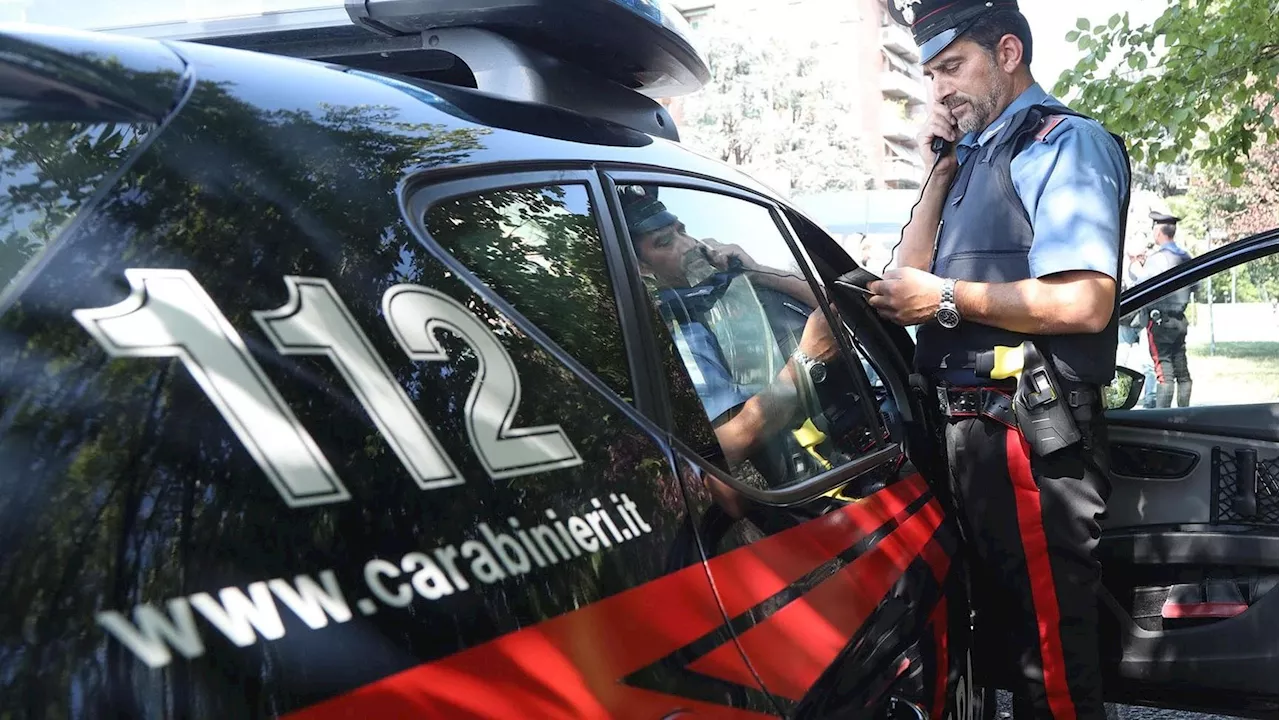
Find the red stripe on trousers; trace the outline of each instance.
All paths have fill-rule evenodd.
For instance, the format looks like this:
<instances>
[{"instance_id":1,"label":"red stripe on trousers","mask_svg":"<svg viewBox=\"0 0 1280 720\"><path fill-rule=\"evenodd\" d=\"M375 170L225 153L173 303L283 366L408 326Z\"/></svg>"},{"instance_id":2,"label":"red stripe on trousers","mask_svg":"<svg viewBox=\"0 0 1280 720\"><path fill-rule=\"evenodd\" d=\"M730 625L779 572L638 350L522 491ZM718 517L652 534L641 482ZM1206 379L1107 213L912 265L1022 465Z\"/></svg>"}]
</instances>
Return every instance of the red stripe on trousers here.
<instances>
[{"instance_id":1,"label":"red stripe on trousers","mask_svg":"<svg viewBox=\"0 0 1280 720\"><path fill-rule=\"evenodd\" d=\"M1034 609L1037 620L1043 677L1050 711L1055 720L1075 720L1076 713L1067 682L1065 661L1061 642L1059 609L1043 523L1039 490L1032 475L1030 461L1030 448L1020 432L1006 431L1006 454L1009 473L1013 484L1019 529L1025 555Z\"/></svg>"},{"instance_id":2,"label":"red stripe on trousers","mask_svg":"<svg viewBox=\"0 0 1280 720\"><path fill-rule=\"evenodd\" d=\"M1155 323L1149 322L1147 328L1147 335L1149 346L1149 351L1153 360L1154 369L1158 383L1166 383L1159 357L1157 346L1153 338L1152 329Z\"/></svg>"},{"instance_id":3,"label":"red stripe on trousers","mask_svg":"<svg viewBox=\"0 0 1280 720\"><path fill-rule=\"evenodd\" d=\"M935 643L935 670L936 674L934 698L931 710L931 717L942 718L945 705L949 671L948 640L948 621L946 597L945 593L936 607L931 620ZM973 682L971 677L968 682Z\"/></svg>"}]
</instances>

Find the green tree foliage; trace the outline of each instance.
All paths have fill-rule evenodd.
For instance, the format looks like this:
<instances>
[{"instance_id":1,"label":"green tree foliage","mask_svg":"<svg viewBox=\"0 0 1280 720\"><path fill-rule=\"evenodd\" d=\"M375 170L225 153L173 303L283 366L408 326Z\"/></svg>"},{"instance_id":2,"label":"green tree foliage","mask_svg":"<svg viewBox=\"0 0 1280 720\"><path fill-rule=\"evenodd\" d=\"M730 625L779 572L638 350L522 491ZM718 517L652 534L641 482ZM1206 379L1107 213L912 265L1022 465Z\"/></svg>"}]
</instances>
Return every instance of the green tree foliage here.
<instances>
[{"instance_id":1,"label":"green tree foliage","mask_svg":"<svg viewBox=\"0 0 1280 720\"><path fill-rule=\"evenodd\" d=\"M685 144L769 182L785 183L779 190L800 193L863 187L868 177L854 118L859 109L848 100L854 95L846 87L847 65L823 57L824 46L820 39L781 37L766 8L743 13L716 12L698 28L713 77L705 89L685 100L682 133Z\"/></svg>"},{"instance_id":2,"label":"green tree foliage","mask_svg":"<svg viewBox=\"0 0 1280 720\"><path fill-rule=\"evenodd\" d=\"M1075 108L1104 119L1110 129L1127 137L1136 162L1172 162L1183 152L1202 165L1224 168L1230 184L1244 184L1250 150L1257 143L1266 143L1273 153L1278 138L1274 111L1277 105L1278 12L1275 0L1169 0L1167 9L1153 23L1134 25L1126 11L1096 24L1083 17L1065 39L1076 42L1084 55L1074 68L1063 73L1054 90L1061 97L1076 89Z\"/></svg>"}]
</instances>

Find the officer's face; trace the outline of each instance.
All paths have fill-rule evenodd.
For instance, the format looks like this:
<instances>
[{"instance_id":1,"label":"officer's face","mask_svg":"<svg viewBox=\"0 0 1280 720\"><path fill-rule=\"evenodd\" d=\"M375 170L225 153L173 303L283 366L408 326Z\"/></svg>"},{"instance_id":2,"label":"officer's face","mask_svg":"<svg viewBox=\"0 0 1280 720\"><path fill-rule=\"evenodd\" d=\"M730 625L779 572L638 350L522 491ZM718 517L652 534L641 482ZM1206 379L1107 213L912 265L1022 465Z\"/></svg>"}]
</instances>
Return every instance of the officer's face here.
<instances>
[{"instance_id":1,"label":"officer's face","mask_svg":"<svg viewBox=\"0 0 1280 720\"><path fill-rule=\"evenodd\" d=\"M924 74L931 79L935 100L951 109L960 133L974 132L985 128L995 119L1008 103L1005 99L1009 92L1011 78L1003 72L996 58L972 40L962 40L954 43L924 66Z\"/></svg>"},{"instance_id":2,"label":"officer's face","mask_svg":"<svg viewBox=\"0 0 1280 720\"><path fill-rule=\"evenodd\" d=\"M696 247L697 241L687 233L683 223L678 221L663 228L640 236L635 245L642 271L651 274L662 287L683 287L688 285L685 265L687 253Z\"/></svg>"}]
</instances>

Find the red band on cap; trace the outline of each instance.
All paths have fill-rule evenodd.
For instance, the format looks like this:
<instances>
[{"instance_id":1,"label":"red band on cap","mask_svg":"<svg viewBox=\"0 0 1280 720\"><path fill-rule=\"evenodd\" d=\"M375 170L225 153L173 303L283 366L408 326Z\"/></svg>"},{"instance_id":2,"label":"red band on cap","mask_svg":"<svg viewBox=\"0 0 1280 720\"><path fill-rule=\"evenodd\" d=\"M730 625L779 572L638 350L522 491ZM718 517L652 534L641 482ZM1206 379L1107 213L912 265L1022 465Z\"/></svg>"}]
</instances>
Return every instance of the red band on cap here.
<instances>
[{"instance_id":1,"label":"red band on cap","mask_svg":"<svg viewBox=\"0 0 1280 720\"><path fill-rule=\"evenodd\" d=\"M933 11L917 19L912 24L912 29L928 18L951 8L960 3L959 0L957 1L936 9ZM1001 6L1011 6L1017 7L1017 2L991 2L990 8Z\"/></svg>"},{"instance_id":2,"label":"red band on cap","mask_svg":"<svg viewBox=\"0 0 1280 720\"><path fill-rule=\"evenodd\" d=\"M917 20L911 24L913 28L928 18L933 16L950 8L959 3L957 1L952 3L938 8L922 17L915 19Z\"/></svg>"}]
</instances>

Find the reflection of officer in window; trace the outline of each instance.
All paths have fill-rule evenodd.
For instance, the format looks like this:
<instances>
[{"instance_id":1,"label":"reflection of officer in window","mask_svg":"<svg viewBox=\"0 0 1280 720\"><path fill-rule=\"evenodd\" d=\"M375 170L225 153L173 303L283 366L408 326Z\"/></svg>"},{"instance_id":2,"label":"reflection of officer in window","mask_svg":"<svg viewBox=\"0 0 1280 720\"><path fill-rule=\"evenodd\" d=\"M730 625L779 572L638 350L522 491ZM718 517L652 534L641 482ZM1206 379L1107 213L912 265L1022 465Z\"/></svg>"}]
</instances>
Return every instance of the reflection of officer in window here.
<instances>
[{"instance_id":1,"label":"reflection of officer in window","mask_svg":"<svg viewBox=\"0 0 1280 720\"><path fill-rule=\"evenodd\" d=\"M752 282L785 294L814 309L818 302L804 278L761 267L738 246L692 238L681 221L658 200L656 188L629 186L620 189L624 212L641 271L656 286L658 299L669 330L684 361L731 468L746 460L764 441L790 426L800 406L793 373L810 371L814 365L829 361L837 355L837 346L823 313L815 310L809 314L796 352L763 390L753 392L734 379L717 338L696 308L723 289L714 283L724 282L722 272L735 269L749 276Z\"/></svg>"},{"instance_id":2,"label":"reflection of officer in window","mask_svg":"<svg viewBox=\"0 0 1280 720\"><path fill-rule=\"evenodd\" d=\"M1156 388L1155 407L1171 408L1175 393L1179 407L1188 407L1192 390L1192 381L1187 363L1186 346L1188 323L1185 312L1190 299L1190 288L1184 288L1168 294L1144 309L1149 346L1157 383ZM1152 211L1154 251L1146 258L1141 275L1142 279L1153 277L1190 260L1191 255L1174 241L1179 217Z\"/></svg>"},{"instance_id":3,"label":"reflection of officer in window","mask_svg":"<svg viewBox=\"0 0 1280 720\"><path fill-rule=\"evenodd\" d=\"M1123 147L1095 121L1073 113L1039 86L1031 74L1032 40L1029 25L1013 0L891 0L888 12L913 30L934 100L918 140L925 168L932 168L918 205L905 229L896 268L868 286L876 295L869 300L883 316L904 325L919 325L915 364L934 383L946 421L946 441L974 561L975 588L988 604L980 610L996 630L976 645L984 651L996 642L1008 643L1000 669L1015 696L1015 717L1103 718L1096 590L1100 568L1094 556L1107 494L1105 428L1101 420L1101 388L1114 378L1118 334L1117 287L1129 175ZM1029 392L1021 419L1009 411L1009 394L1017 385L979 374L978 360L998 346L1018 347L1031 342L1046 359L1041 372L1055 372L1063 392L1054 398L1055 424L1064 414L1082 437L1059 447L1020 429L1045 397ZM954 146L937 157L930 147L936 138Z\"/></svg>"}]
</instances>

